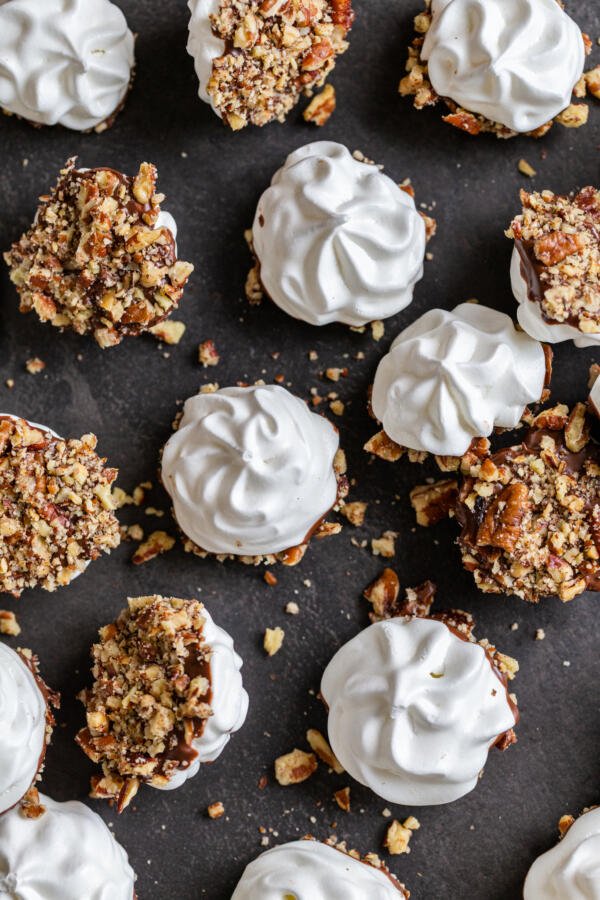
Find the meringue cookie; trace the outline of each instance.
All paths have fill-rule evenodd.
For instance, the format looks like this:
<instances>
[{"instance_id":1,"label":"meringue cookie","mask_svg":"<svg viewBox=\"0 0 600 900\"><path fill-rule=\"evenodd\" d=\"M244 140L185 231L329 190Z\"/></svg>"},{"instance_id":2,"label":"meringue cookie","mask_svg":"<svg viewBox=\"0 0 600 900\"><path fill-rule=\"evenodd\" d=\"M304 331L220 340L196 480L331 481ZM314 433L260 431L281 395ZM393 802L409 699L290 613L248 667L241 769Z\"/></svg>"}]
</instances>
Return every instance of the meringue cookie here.
<instances>
[{"instance_id":1,"label":"meringue cookie","mask_svg":"<svg viewBox=\"0 0 600 900\"><path fill-rule=\"evenodd\" d=\"M199 84L198 96L206 103L210 105L215 113L221 118L222 114L216 106L208 92L207 88L212 72L214 60L219 57L224 55L226 48L225 42L213 32L211 16L219 14L220 0L188 0L188 7L191 13L187 51L194 59L194 65Z\"/></svg>"},{"instance_id":2,"label":"meringue cookie","mask_svg":"<svg viewBox=\"0 0 600 900\"><path fill-rule=\"evenodd\" d=\"M504 733L517 723L506 688L481 645L462 639L439 620L397 618L372 624L340 649L329 663L322 680L321 691L329 710L328 731L333 752L351 776L388 801L408 805L437 805L451 802L474 790L490 749Z\"/></svg>"},{"instance_id":3,"label":"meringue cookie","mask_svg":"<svg viewBox=\"0 0 600 900\"><path fill-rule=\"evenodd\" d=\"M529 871L524 886L524 900L600 900L600 808L596 807L576 820L558 844L535 861Z\"/></svg>"},{"instance_id":4,"label":"meringue cookie","mask_svg":"<svg viewBox=\"0 0 600 900\"><path fill-rule=\"evenodd\" d=\"M4 644L0 644L0 814L9 809L23 797L34 782L37 775L45 752L47 703L34 676L19 654ZM0 895L2 894L0 877Z\"/></svg>"},{"instance_id":5,"label":"meringue cookie","mask_svg":"<svg viewBox=\"0 0 600 900\"><path fill-rule=\"evenodd\" d=\"M585 53L582 31L555 0L433 0L431 25L425 37L421 55L427 62L429 78L434 89L442 97L450 99L468 111L477 113L516 132L530 132L549 122L571 103L573 88L583 73Z\"/></svg>"},{"instance_id":6,"label":"meringue cookie","mask_svg":"<svg viewBox=\"0 0 600 900\"><path fill-rule=\"evenodd\" d=\"M399 334L377 367L371 400L373 412L390 438L402 446L435 454L460 456L466 452L473 438L489 436L495 427L512 428L517 425L527 404L540 399L546 379L545 355L541 343L516 330L509 316L479 304L463 303L450 312L439 309L430 310Z\"/></svg>"},{"instance_id":7,"label":"meringue cookie","mask_svg":"<svg viewBox=\"0 0 600 900\"><path fill-rule=\"evenodd\" d=\"M274 847L263 853L247 866L230 900L281 900L290 896L296 900L349 900L398 900L403 893L390 877L383 872L328 845L313 840L298 840Z\"/></svg>"},{"instance_id":8,"label":"meringue cookie","mask_svg":"<svg viewBox=\"0 0 600 900\"><path fill-rule=\"evenodd\" d=\"M332 464L339 445L338 432L328 420L310 411L303 401L278 385L224 388L211 394L200 394L187 400L180 425L163 450L162 473L163 483L172 500L177 521L184 533L201 549L214 554L257 555L276 553L303 544L311 531L336 502L338 485Z\"/></svg>"},{"instance_id":9,"label":"meringue cookie","mask_svg":"<svg viewBox=\"0 0 600 900\"><path fill-rule=\"evenodd\" d=\"M40 794L40 801L46 808L45 814L36 819L25 818L16 808L0 817L0 895L21 900L128 900L133 900L135 875L128 862L127 854L98 815L82 803L75 801L60 803Z\"/></svg>"},{"instance_id":10,"label":"meringue cookie","mask_svg":"<svg viewBox=\"0 0 600 900\"><path fill-rule=\"evenodd\" d=\"M161 786L164 791L180 787L185 781L198 773L201 764L215 761L228 743L232 734L241 728L245 721L248 712L249 700L247 692L243 687L240 671L243 663L241 658L235 651L232 637L215 623L205 607L202 614L206 621L203 627L204 639L211 649L210 663L212 692L211 710L213 714L207 721L202 735L192 742L192 747L198 754L189 767L176 770L167 785Z\"/></svg>"},{"instance_id":11,"label":"meringue cookie","mask_svg":"<svg viewBox=\"0 0 600 900\"><path fill-rule=\"evenodd\" d=\"M342 144L324 141L309 144L291 153L259 200L252 231L253 248L260 265L260 279L265 290L273 301L291 316L319 326L334 322L355 326L392 316L410 304L415 283L422 277L426 240L425 224L411 197L375 166L358 162Z\"/></svg>"},{"instance_id":12,"label":"meringue cookie","mask_svg":"<svg viewBox=\"0 0 600 900\"><path fill-rule=\"evenodd\" d=\"M589 393L588 401L592 408L592 410L599 419L600 417L600 376L596 378L596 379Z\"/></svg>"},{"instance_id":13,"label":"meringue cookie","mask_svg":"<svg viewBox=\"0 0 600 900\"><path fill-rule=\"evenodd\" d=\"M119 109L129 89L134 61L134 38L120 9L108 0L11 0L0 5L0 107L33 123L44 125L61 125L77 131L89 130L109 120Z\"/></svg>"},{"instance_id":14,"label":"meringue cookie","mask_svg":"<svg viewBox=\"0 0 600 900\"><path fill-rule=\"evenodd\" d=\"M510 275L513 294L519 305L517 309L517 320L526 333L537 340L555 343L572 339L576 347L581 348L593 347L600 345L600 334L584 334L576 327L567 323L552 323L545 320L543 316L538 302L529 300L527 283L522 273L521 261L518 250L514 246L511 261Z\"/></svg>"}]
</instances>

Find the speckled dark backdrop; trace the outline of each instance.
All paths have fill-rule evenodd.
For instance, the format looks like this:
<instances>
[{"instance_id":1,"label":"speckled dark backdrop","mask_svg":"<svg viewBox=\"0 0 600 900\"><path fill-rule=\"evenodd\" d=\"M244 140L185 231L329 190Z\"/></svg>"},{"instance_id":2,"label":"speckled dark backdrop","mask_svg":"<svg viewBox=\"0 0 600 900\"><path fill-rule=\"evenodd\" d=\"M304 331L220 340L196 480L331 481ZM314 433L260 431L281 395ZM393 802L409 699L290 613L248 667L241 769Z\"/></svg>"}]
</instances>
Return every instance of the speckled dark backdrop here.
<instances>
[{"instance_id":1,"label":"speckled dark backdrop","mask_svg":"<svg viewBox=\"0 0 600 900\"><path fill-rule=\"evenodd\" d=\"M423 826L413 838L410 855L392 859L391 866L419 900L513 900L534 857L554 843L557 817L600 800L598 598L586 595L566 605L551 600L536 609L519 600L480 596L460 568L452 525L415 530L407 493L425 475L418 467L371 462L361 448L374 429L365 411L365 394L376 364L397 331L431 306L450 307L469 297L514 313L508 275L510 244L503 236L524 180L516 166L523 156L539 171L534 186L565 190L597 181L600 107L591 108L590 126L577 132L557 127L545 141L472 139L443 125L436 110L417 114L396 92L418 0L359 0L351 48L333 73L339 109L322 132L303 123L299 111L285 124L231 135L196 95L197 83L186 45L187 9L183 0L121 0L132 27L137 33L138 74L126 107L111 131L101 135L35 129L10 118L0 120L0 246L5 249L31 221L38 195L50 186L64 159L78 153L82 165L109 165L132 173L142 159L157 163L168 206L178 221L180 254L197 268L177 318L188 324L184 339L165 356L151 336L101 352L92 341L57 332L17 313L17 299L2 265L0 319L0 409L48 424L65 436L98 433L100 451L121 470L120 483L126 489L155 476L158 454L180 402L211 379L223 385L283 374L289 387L301 396L336 388L347 407L339 425L355 485L352 497L370 502L365 527L313 545L299 568L278 571L279 585L267 588L260 570L195 559L178 549L137 569L130 564L131 542L95 564L70 587L53 595L29 591L18 601L2 596L0 605L16 610L23 629L19 642L36 650L49 683L62 691L63 702L42 788L57 799L86 798L92 766L72 741L84 715L74 696L88 679L88 649L99 626L115 618L127 595L156 592L200 597L235 638L251 700L248 721L217 762L172 794L145 789L120 819L107 806L91 801L126 847L137 873L139 900L226 900L247 862L261 851L259 825L273 831L271 845L311 832L322 839L333 833L363 851L379 849L385 832L384 802L345 776L330 776L324 766L306 784L282 789L272 778L273 759L303 742L309 725L325 729L325 716L316 696L323 667L338 647L368 622L361 588L381 570L381 561L350 542L398 530L396 565L404 586L434 577L442 606L458 605L477 614L478 630L521 661L516 687L522 712L518 744L504 754L493 752L477 790L450 806L425 809L391 807L395 817L415 813ZM412 306L388 322L381 342L334 325L320 331L292 320L269 304L250 309L242 297L249 260L243 237L259 194L289 151L319 137L338 140L380 162L394 179L412 178L419 203L434 204L439 232ZM557 346L553 390L562 401L583 398L594 351ZM573 1L569 7L596 44L600 23L597 0ZM278 624L287 630L283 650L271 660L261 650L263 629ZM213 338L222 356L217 368L204 370L197 364L197 343ZM171 519L147 519L140 510L126 510L123 520L174 531ZM349 365L350 375L335 387L319 378L324 366ZM352 786L352 814L342 813L331 799L334 789ZM211 822L204 810L214 800L224 801L227 817ZM23 365L33 355L45 359L47 370L34 378ZM166 495L157 487L148 502L168 510ZM301 612L294 618L283 611L288 600L296 600ZM539 626L547 632L544 642L533 641ZM319 360L310 363L308 350L317 349ZM270 784L257 788L264 773Z\"/></svg>"}]
</instances>

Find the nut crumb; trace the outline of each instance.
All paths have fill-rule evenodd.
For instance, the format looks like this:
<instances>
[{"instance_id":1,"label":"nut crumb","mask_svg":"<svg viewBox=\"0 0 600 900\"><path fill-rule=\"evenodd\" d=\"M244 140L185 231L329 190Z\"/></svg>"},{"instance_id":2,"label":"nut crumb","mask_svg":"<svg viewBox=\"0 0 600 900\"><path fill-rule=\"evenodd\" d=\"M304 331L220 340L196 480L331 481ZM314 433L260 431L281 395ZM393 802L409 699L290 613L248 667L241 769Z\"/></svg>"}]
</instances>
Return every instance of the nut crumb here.
<instances>
[{"instance_id":1,"label":"nut crumb","mask_svg":"<svg viewBox=\"0 0 600 900\"><path fill-rule=\"evenodd\" d=\"M309 729L306 734L306 738L309 745L319 758L337 774L342 774L345 770L333 752L328 742L319 730L315 729Z\"/></svg>"},{"instance_id":2,"label":"nut crumb","mask_svg":"<svg viewBox=\"0 0 600 900\"><path fill-rule=\"evenodd\" d=\"M284 640L285 632L281 627L278 626L273 629L267 628L265 631L263 642L263 646L268 656L272 657L280 650Z\"/></svg>"},{"instance_id":3,"label":"nut crumb","mask_svg":"<svg viewBox=\"0 0 600 900\"><path fill-rule=\"evenodd\" d=\"M342 810L346 812L350 812L351 807L350 796L350 787L344 787L334 793L334 798L337 804Z\"/></svg>"},{"instance_id":4,"label":"nut crumb","mask_svg":"<svg viewBox=\"0 0 600 900\"><path fill-rule=\"evenodd\" d=\"M355 527L359 527L363 525L368 504L365 502L356 501L347 503L340 509L340 513Z\"/></svg>"},{"instance_id":5,"label":"nut crumb","mask_svg":"<svg viewBox=\"0 0 600 900\"><path fill-rule=\"evenodd\" d=\"M518 169L520 173L528 177L534 177L537 173L535 169L523 158L518 161Z\"/></svg>"},{"instance_id":6,"label":"nut crumb","mask_svg":"<svg viewBox=\"0 0 600 900\"><path fill-rule=\"evenodd\" d=\"M38 357L34 357L27 360L25 366L28 373L33 375L41 373L46 367L46 363Z\"/></svg>"},{"instance_id":7,"label":"nut crumb","mask_svg":"<svg viewBox=\"0 0 600 900\"><path fill-rule=\"evenodd\" d=\"M225 809L224 805L221 801L217 801L210 804L207 808L207 813L210 819L218 819L222 817L225 813Z\"/></svg>"},{"instance_id":8,"label":"nut crumb","mask_svg":"<svg viewBox=\"0 0 600 900\"><path fill-rule=\"evenodd\" d=\"M325 125L335 110L336 106L336 96L334 87L328 84L316 95L315 95L303 113L303 117L306 122L310 122L317 126L321 127Z\"/></svg>"},{"instance_id":9,"label":"nut crumb","mask_svg":"<svg viewBox=\"0 0 600 900\"><path fill-rule=\"evenodd\" d=\"M149 330L158 340L168 345L177 345L181 340L186 329L185 323L175 320L166 320L151 327Z\"/></svg>"},{"instance_id":10,"label":"nut crumb","mask_svg":"<svg viewBox=\"0 0 600 900\"><path fill-rule=\"evenodd\" d=\"M286 605L285 610L287 614L294 615L299 615L300 609L297 603L293 601L289 601Z\"/></svg>"},{"instance_id":11,"label":"nut crumb","mask_svg":"<svg viewBox=\"0 0 600 900\"><path fill-rule=\"evenodd\" d=\"M314 774L318 765L315 755L296 748L288 754L281 756L275 760L275 776L278 783L283 786L298 784L305 781Z\"/></svg>"},{"instance_id":12,"label":"nut crumb","mask_svg":"<svg viewBox=\"0 0 600 900\"><path fill-rule=\"evenodd\" d=\"M199 344L198 349L198 358L203 367L207 367L216 366L220 361L220 356L217 351L214 341L209 339Z\"/></svg>"},{"instance_id":13,"label":"nut crumb","mask_svg":"<svg viewBox=\"0 0 600 900\"><path fill-rule=\"evenodd\" d=\"M396 554L395 539L399 536L397 532L387 530L380 536L382 537L372 539L371 542L372 554L375 556L381 556L385 558L391 558Z\"/></svg>"},{"instance_id":14,"label":"nut crumb","mask_svg":"<svg viewBox=\"0 0 600 900\"><path fill-rule=\"evenodd\" d=\"M15 614L10 611L0 609L0 634L15 637L21 633L21 629L19 625Z\"/></svg>"},{"instance_id":15,"label":"nut crumb","mask_svg":"<svg viewBox=\"0 0 600 900\"><path fill-rule=\"evenodd\" d=\"M175 539L164 531L157 530L151 533L147 539L139 545L132 558L132 562L136 565L139 565L148 562L160 554L170 551L173 547L175 543Z\"/></svg>"},{"instance_id":16,"label":"nut crumb","mask_svg":"<svg viewBox=\"0 0 600 900\"><path fill-rule=\"evenodd\" d=\"M536 631L535 636L535 640L538 641L544 640L546 636L544 629L540 628L539 627Z\"/></svg>"},{"instance_id":17,"label":"nut crumb","mask_svg":"<svg viewBox=\"0 0 600 900\"><path fill-rule=\"evenodd\" d=\"M397 855L410 853L409 843L411 839L413 830L416 830L421 826L417 819L411 816L402 824L398 820L394 820L387 829L384 846L391 855Z\"/></svg>"}]
</instances>

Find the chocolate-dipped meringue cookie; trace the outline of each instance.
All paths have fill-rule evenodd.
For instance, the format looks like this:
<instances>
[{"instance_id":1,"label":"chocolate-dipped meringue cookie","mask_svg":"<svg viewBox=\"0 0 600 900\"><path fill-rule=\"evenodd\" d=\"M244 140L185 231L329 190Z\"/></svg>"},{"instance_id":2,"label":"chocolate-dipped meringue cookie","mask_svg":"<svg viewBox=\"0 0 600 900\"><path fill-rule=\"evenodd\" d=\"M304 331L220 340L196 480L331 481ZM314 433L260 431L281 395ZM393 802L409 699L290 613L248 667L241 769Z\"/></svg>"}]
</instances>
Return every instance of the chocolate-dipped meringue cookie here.
<instances>
[{"instance_id":1,"label":"chocolate-dipped meringue cookie","mask_svg":"<svg viewBox=\"0 0 600 900\"><path fill-rule=\"evenodd\" d=\"M0 896L30 900L130 900L135 900L135 876L125 851L99 816L82 803L75 801L60 803L40 794L43 814L35 818L28 818L15 809L0 817Z\"/></svg>"},{"instance_id":2,"label":"chocolate-dipped meringue cookie","mask_svg":"<svg viewBox=\"0 0 600 900\"><path fill-rule=\"evenodd\" d=\"M334 846L312 840L298 840L274 847L263 853L247 866L230 900L279 900L292 897L297 900L356 900L400 900L409 896L403 885L394 878L383 866L379 868Z\"/></svg>"},{"instance_id":3,"label":"chocolate-dipped meringue cookie","mask_svg":"<svg viewBox=\"0 0 600 900\"><path fill-rule=\"evenodd\" d=\"M570 816L563 817L559 823L561 839L557 845L539 857L530 868L523 889L524 900L596 900L600 895L600 807L596 807L584 812L577 820Z\"/></svg>"},{"instance_id":4,"label":"chocolate-dipped meringue cookie","mask_svg":"<svg viewBox=\"0 0 600 900\"><path fill-rule=\"evenodd\" d=\"M64 439L48 428L11 415L0 414L0 535L11 540L0 540L0 591L19 596L25 588L41 587L49 592L68 584L103 552L108 553L119 544L120 536L111 493L117 470L106 467L106 459L99 457L95 450L97 438L89 433L78 439Z\"/></svg>"},{"instance_id":5,"label":"chocolate-dipped meringue cookie","mask_svg":"<svg viewBox=\"0 0 600 900\"><path fill-rule=\"evenodd\" d=\"M78 733L77 742L93 761L102 764L103 775L93 777L91 796L116 802L119 813L128 805L142 783L168 790L179 787L198 772L201 763L213 762L221 754L232 734L244 724L248 708L248 696L242 685L240 672L242 661L235 651L230 635L215 624L207 610L198 601L154 596L131 598L116 622L101 629L99 642L92 647L94 685L80 696L86 708L87 726ZM129 699L126 705L120 701L126 694Z\"/></svg>"},{"instance_id":6,"label":"chocolate-dipped meringue cookie","mask_svg":"<svg viewBox=\"0 0 600 900\"><path fill-rule=\"evenodd\" d=\"M439 455L460 456L466 452L474 438L489 436L496 427L511 428L518 424L528 404L540 400L546 384L547 362L544 348L539 342L516 330L511 319L506 315L479 304L463 303L450 312L438 308L428 311L400 333L377 367L371 399L372 414L381 422L385 435L401 447Z\"/></svg>"},{"instance_id":7,"label":"chocolate-dipped meringue cookie","mask_svg":"<svg viewBox=\"0 0 600 900\"><path fill-rule=\"evenodd\" d=\"M257 385L249 387L231 387L197 395L187 400L179 427L164 447L162 459L162 481L171 497L177 522L188 539L185 549L255 561L275 561L275 556L291 565L299 561L310 538L321 533L324 518L347 488L346 480L340 473L339 435L336 428L325 418L309 410L305 402L278 385Z\"/></svg>"},{"instance_id":8,"label":"chocolate-dipped meringue cookie","mask_svg":"<svg viewBox=\"0 0 600 900\"><path fill-rule=\"evenodd\" d=\"M0 107L35 124L52 126L58 124L77 131L102 130L111 124L124 102L131 82L134 63L134 38L120 9L108 0L5 0L0 6Z\"/></svg>"},{"instance_id":9,"label":"chocolate-dipped meringue cookie","mask_svg":"<svg viewBox=\"0 0 600 900\"><path fill-rule=\"evenodd\" d=\"M35 784L43 768L46 750L50 740L54 723L52 708L59 705L59 696L51 692L40 676L37 657L25 649L14 650L0 642L0 815L17 804ZM0 838L0 896L2 893L2 846Z\"/></svg>"},{"instance_id":10,"label":"chocolate-dipped meringue cookie","mask_svg":"<svg viewBox=\"0 0 600 900\"><path fill-rule=\"evenodd\" d=\"M138 335L163 321L178 305L194 266L177 259L176 228L173 217L160 209L164 196L156 192L157 171L154 165L142 163L136 176L128 176L109 168L78 169L72 157L61 172L57 183L49 195L43 197L32 225L4 256L20 298L20 312L35 311L40 319L60 329L69 328L80 334L91 333L102 348L118 345L124 337Z\"/></svg>"},{"instance_id":11,"label":"chocolate-dipped meringue cookie","mask_svg":"<svg viewBox=\"0 0 600 900\"><path fill-rule=\"evenodd\" d=\"M306 145L290 154L259 201L252 230L252 248L258 262L249 284L258 279L263 290L275 304L293 317L318 326L334 322L357 326L394 315L411 303L415 284L422 277L426 243L435 230L435 222L417 212L411 191L401 188L376 166L356 159L344 145L322 141Z\"/></svg>"}]
</instances>

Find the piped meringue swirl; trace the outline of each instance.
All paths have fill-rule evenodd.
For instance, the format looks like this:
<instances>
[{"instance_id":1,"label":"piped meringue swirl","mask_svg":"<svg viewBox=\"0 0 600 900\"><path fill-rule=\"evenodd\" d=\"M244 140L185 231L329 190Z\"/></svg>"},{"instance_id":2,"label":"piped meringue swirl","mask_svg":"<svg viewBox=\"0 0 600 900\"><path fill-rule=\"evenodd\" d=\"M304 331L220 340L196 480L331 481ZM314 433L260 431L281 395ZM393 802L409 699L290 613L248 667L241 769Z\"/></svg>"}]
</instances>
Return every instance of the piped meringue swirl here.
<instances>
[{"instance_id":1,"label":"piped meringue swirl","mask_svg":"<svg viewBox=\"0 0 600 900\"><path fill-rule=\"evenodd\" d=\"M559 843L536 860L530 869L524 885L524 900L600 900L600 808L595 808L585 813L576 820Z\"/></svg>"},{"instance_id":2,"label":"piped meringue swirl","mask_svg":"<svg viewBox=\"0 0 600 900\"><path fill-rule=\"evenodd\" d=\"M297 900L354 900L399 900L403 895L388 876L381 871L330 846L316 841L300 840L277 846L263 853L247 866L230 900L281 900L290 896Z\"/></svg>"},{"instance_id":3,"label":"piped meringue swirl","mask_svg":"<svg viewBox=\"0 0 600 900\"><path fill-rule=\"evenodd\" d=\"M437 620L396 618L373 624L341 648L327 665L320 689L329 709L328 729L331 748L350 775L388 801L409 805L437 805L452 802L474 789L489 750L502 734L513 727L517 719L506 690L483 648L454 634L445 624Z\"/></svg>"},{"instance_id":4,"label":"piped meringue swirl","mask_svg":"<svg viewBox=\"0 0 600 900\"><path fill-rule=\"evenodd\" d=\"M109 119L120 108L129 88L134 61L134 38L120 9L109 0L11 0L0 5L0 107L37 124L48 125L60 124L74 130L82 131L94 128Z\"/></svg>"},{"instance_id":5,"label":"piped meringue swirl","mask_svg":"<svg viewBox=\"0 0 600 900\"><path fill-rule=\"evenodd\" d=\"M212 699L211 703L212 715L207 719L202 735L191 743L193 748L198 754L189 767L177 769L164 789L170 790L179 787L188 779L197 774L201 764L215 761L228 743L232 734L241 728L246 718L249 704L248 694L243 687L241 673L242 659L235 651L232 637L214 622L205 606L202 613L205 622L203 628L203 638L211 648L210 663Z\"/></svg>"},{"instance_id":6,"label":"piped meringue swirl","mask_svg":"<svg viewBox=\"0 0 600 900\"><path fill-rule=\"evenodd\" d=\"M188 0L188 5L191 14L190 18L187 51L193 57L196 74L199 82L198 95L205 103L209 104L218 116L222 117L220 110L216 107L207 89L212 72L215 59L224 55L226 48L225 42L213 32L211 16L218 14L220 6L219 0Z\"/></svg>"},{"instance_id":7,"label":"piped meringue swirl","mask_svg":"<svg viewBox=\"0 0 600 900\"><path fill-rule=\"evenodd\" d=\"M585 53L582 31L555 0L433 0L431 25L426 35L421 54L428 63L429 78L436 92L467 110L479 114L516 132L530 132L550 121L571 103L573 89L583 72Z\"/></svg>"},{"instance_id":8,"label":"piped meringue swirl","mask_svg":"<svg viewBox=\"0 0 600 900\"><path fill-rule=\"evenodd\" d=\"M32 673L20 656L5 644L0 644L0 814L11 808L23 797L35 780L44 753L46 734L46 701Z\"/></svg>"},{"instance_id":9,"label":"piped meringue swirl","mask_svg":"<svg viewBox=\"0 0 600 900\"><path fill-rule=\"evenodd\" d=\"M463 455L474 437L489 436L495 427L512 428L517 425L527 405L540 399L546 378L545 352L539 342L516 330L511 319L506 315L479 304L464 303L450 312L439 309L430 310L399 334L376 370L371 403L374 415L382 424L387 435L402 446L441 455Z\"/></svg>"},{"instance_id":10,"label":"piped meringue swirl","mask_svg":"<svg viewBox=\"0 0 600 900\"><path fill-rule=\"evenodd\" d=\"M325 418L310 411L304 401L277 385L223 388L211 394L200 394L187 400L180 426L164 447L162 463L163 482L172 499L176 518L183 532L201 549L215 554L256 555L276 553L302 544L336 501L338 484L332 464L339 445L337 430Z\"/></svg>"},{"instance_id":11,"label":"piped meringue swirl","mask_svg":"<svg viewBox=\"0 0 600 900\"><path fill-rule=\"evenodd\" d=\"M75 801L60 803L40 794L40 801L47 811L37 819L25 818L16 807L0 817L0 896L27 900L133 900L135 875L129 864L126 852L116 840L101 818L82 803Z\"/></svg>"},{"instance_id":12,"label":"piped meringue swirl","mask_svg":"<svg viewBox=\"0 0 600 900\"><path fill-rule=\"evenodd\" d=\"M517 318L524 331L535 339L551 343L573 340L575 346L579 348L593 347L600 345L600 334L585 334L579 329L568 323L556 323L548 322L544 317L538 302L529 298L527 283L522 271L522 265L518 250L514 246L511 261L510 275L513 294L519 305L517 309Z\"/></svg>"},{"instance_id":13,"label":"piped meringue swirl","mask_svg":"<svg viewBox=\"0 0 600 900\"><path fill-rule=\"evenodd\" d=\"M338 322L356 326L394 315L412 302L414 284L422 277L426 240L425 225L411 197L376 167L356 160L343 145L332 142L315 142L300 148L289 156L258 203L252 233L254 250L260 265L260 276L263 287L273 301L290 315L314 325Z\"/></svg>"}]
</instances>

